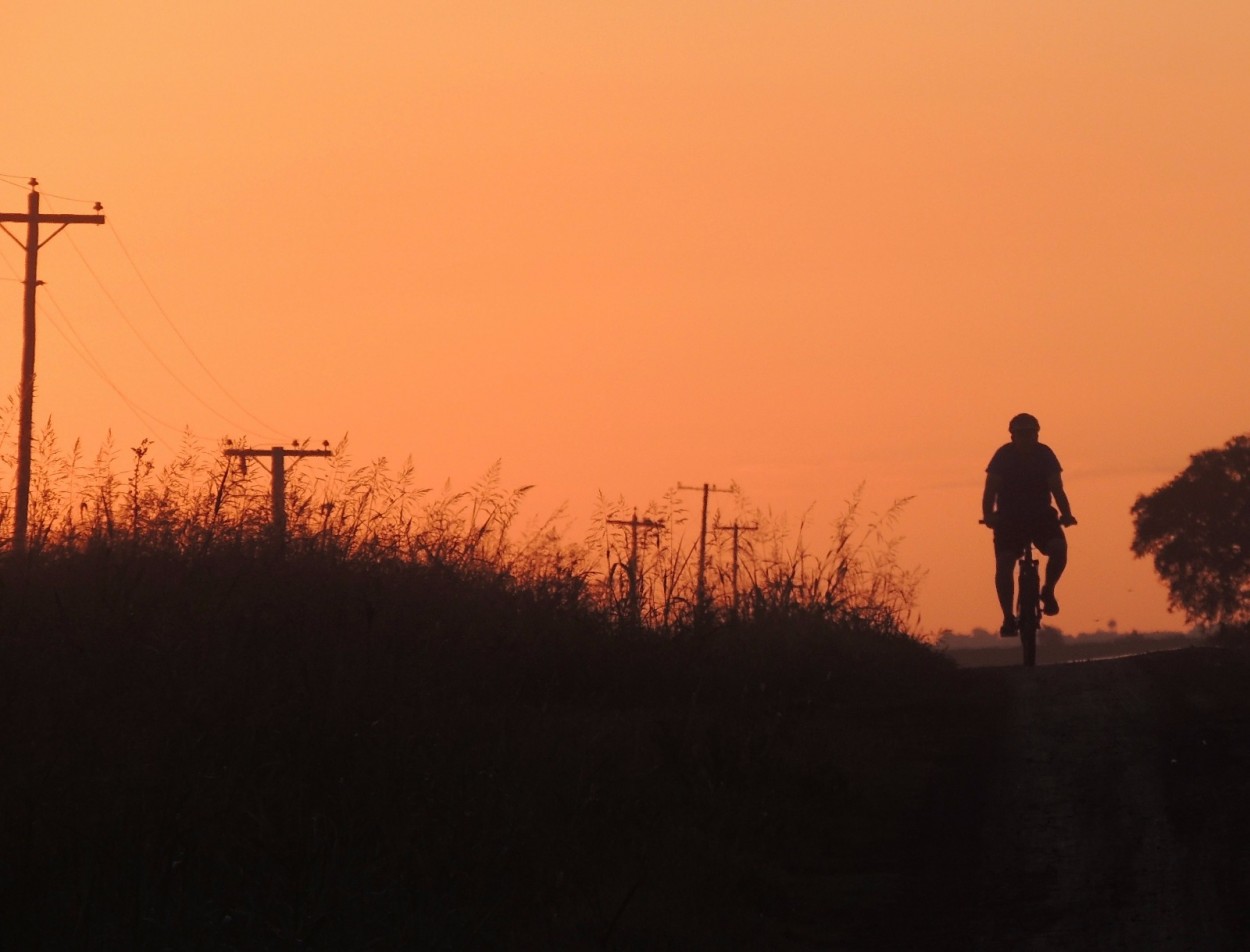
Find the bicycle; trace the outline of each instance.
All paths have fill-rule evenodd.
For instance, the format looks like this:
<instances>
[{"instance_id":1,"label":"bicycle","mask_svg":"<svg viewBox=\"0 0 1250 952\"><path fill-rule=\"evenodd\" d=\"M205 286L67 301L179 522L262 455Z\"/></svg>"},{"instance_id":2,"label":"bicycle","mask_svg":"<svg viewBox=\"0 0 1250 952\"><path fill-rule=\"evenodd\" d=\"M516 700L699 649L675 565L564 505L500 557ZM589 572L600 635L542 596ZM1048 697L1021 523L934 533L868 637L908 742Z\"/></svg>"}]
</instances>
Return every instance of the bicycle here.
<instances>
[{"instance_id":1,"label":"bicycle","mask_svg":"<svg viewBox=\"0 0 1250 952\"><path fill-rule=\"evenodd\" d=\"M1023 653L1023 665L1027 667L1035 666L1036 658L1037 635L1041 625L1042 610L1040 588L1039 561L1034 555L1031 541L1026 541L1022 547L1018 563L1017 598L1016 620Z\"/></svg>"},{"instance_id":2,"label":"bicycle","mask_svg":"<svg viewBox=\"0 0 1250 952\"><path fill-rule=\"evenodd\" d=\"M1034 557L1032 540L1026 539L1021 548L1017 562L1018 568L1016 607L1016 632L1021 640L1024 667L1035 667L1037 638L1041 626L1042 608L1039 569L1039 560Z\"/></svg>"}]
</instances>

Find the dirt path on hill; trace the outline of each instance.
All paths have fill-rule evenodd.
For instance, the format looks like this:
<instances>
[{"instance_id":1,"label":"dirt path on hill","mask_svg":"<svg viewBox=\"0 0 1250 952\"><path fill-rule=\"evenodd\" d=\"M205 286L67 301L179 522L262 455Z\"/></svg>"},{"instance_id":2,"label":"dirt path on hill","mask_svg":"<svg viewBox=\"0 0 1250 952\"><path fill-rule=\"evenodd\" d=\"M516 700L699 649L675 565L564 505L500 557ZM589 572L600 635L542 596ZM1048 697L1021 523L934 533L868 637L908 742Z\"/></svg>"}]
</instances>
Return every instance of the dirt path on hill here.
<instances>
[{"instance_id":1,"label":"dirt path on hill","mask_svg":"<svg viewBox=\"0 0 1250 952\"><path fill-rule=\"evenodd\" d=\"M938 889L947 924L936 933L962 948L990 950L1208 950L1234 947L1237 880L1228 881L1245 828L1239 821L1238 790L1245 787L1246 757L1231 755L1231 743L1216 757L1201 755L1216 737L1235 738L1246 711L1217 651L1206 655L1182 652L1027 669L986 669L966 672L969 690L996 693L1005 719L991 751L981 750L977 768L949 788L950 803L937 805L936 815L952 815L965 837L955 850L947 843L946 861L962 853L961 873Z\"/></svg>"}]
</instances>

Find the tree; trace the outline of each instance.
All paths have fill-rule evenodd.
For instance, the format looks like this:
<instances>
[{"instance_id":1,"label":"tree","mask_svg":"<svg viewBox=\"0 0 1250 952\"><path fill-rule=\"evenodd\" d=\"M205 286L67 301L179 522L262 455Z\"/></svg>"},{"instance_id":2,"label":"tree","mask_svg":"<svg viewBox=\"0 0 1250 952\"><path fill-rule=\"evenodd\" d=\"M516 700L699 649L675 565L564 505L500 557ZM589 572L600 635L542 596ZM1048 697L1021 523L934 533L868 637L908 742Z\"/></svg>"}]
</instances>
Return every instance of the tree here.
<instances>
[{"instance_id":1,"label":"tree","mask_svg":"<svg viewBox=\"0 0 1250 952\"><path fill-rule=\"evenodd\" d=\"M1250 433L1230 439L1222 448L1205 450L1192 456L1188 468L1148 495L1139 496L1131 509L1134 520L1133 552L1139 558L1152 555L1156 571L1169 589L1169 606L1183 610L1189 621L1238 625L1250 621Z\"/></svg>"}]
</instances>

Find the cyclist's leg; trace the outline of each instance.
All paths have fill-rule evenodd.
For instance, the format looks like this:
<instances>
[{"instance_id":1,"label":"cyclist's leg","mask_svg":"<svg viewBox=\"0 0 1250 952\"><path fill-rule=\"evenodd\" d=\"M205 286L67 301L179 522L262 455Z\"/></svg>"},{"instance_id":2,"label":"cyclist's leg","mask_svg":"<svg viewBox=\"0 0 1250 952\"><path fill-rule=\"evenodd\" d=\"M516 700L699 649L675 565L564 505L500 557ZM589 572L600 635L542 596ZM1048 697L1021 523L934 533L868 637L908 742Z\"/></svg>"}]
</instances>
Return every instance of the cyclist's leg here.
<instances>
[{"instance_id":1,"label":"cyclist's leg","mask_svg":"<svg viewBox=\"0 0 1250 952\"><path fill-rule=\"evenodd\" d=\"M1041 528L1034 544L1047 556L1044 579L1041 591L1045 614L1054 615L1060 611L1055 595L1055 588L1067 565L1068 551L1066 537L1056 515L1052 511L1051 516Z\"/></svg>"},{"instance_id":2,"label":"cyclist's leg","mask_svg":"<svg viewBox=\"0 0 1250 952\"><path fill-rule=\"evenodd\" d=\"M1014 575L1015 563L1023 543L1023 538L1018 531L1009 526L1001 526L994 529L995 571L995 589L1003 616L1002 635L1014 634L1016 629L1014 606Z\"/></svg>"}]
</instances>

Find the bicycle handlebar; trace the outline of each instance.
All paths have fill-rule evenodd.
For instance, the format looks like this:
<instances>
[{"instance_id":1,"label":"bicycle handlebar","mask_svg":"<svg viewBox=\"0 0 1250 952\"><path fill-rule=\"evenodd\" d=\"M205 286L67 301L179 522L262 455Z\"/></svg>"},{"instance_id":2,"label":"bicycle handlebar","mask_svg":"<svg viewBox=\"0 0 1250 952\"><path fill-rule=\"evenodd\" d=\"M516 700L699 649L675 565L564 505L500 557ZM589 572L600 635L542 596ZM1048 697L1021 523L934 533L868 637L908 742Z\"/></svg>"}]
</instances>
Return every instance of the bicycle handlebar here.
<instances>
[{"instance_id":1,"label":"bicycle handlebar","mask_svg":"<svg viewBox=\"0 0 1250 952\"><path fill-rule=\"evenodd\" d=\"M1069 516L1070 522L1066 524L1069 527L1078 525L1080 523L1073 517ZM983 525L987 525L986 519L979 519L977 524ZM1063 527L1063 517L1060 517L1060 523Z\"/></svg>"}]
</instances>

